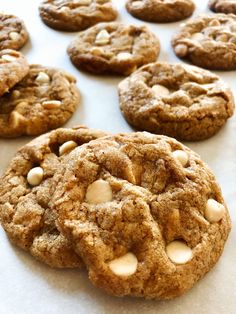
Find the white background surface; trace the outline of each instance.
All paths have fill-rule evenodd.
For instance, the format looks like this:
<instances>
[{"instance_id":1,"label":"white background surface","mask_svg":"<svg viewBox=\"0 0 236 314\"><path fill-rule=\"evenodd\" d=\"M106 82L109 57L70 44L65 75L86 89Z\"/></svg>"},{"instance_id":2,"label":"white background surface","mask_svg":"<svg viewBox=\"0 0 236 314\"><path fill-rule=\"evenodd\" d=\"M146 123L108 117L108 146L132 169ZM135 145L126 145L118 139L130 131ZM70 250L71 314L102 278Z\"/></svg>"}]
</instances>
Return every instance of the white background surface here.
<instances>
[{"instance_id":1,"label":"white background surface","mask_svg":"<svg viewBox=\"0 0 236 314\"><path fill-rule=\"evenodd\" d=\"M169 302L148 301L141 299L112 297L95 288L89 283L86 273L75 270L58 270L52 269L36 261L28 254L10 244L4 232L0 226L0 314L52 314L77 314L84 313L93 314L101 313L110 314L138 313L147 314L151 313L212 314L223 313L227 314L236 313L236 204L236 116L234 116L218 134L209 140L196 143L187 143L190 147L200 154L213 170L220 184L229 207L232 219L233 227L223 255L214 269L208 274L190 291L185 295ZM11 13L23 18L30 33L31 40L22 50L26 55L30 63L37 63L64 68L76 76L82 95L82 101L81 105L66 126L71 126L81 123L91 127L98 128L112 132L130 131L131 129L123 118L119 110L117 92L117 85L122 77L101 77L79 72L70 62L65 49L76 33L66 33L55 31L45 26L41 21L38 14L38 8L39 0L0 0L0 11ZM179 61L174 55L170 45L170 38L176 31L181 22L168 24L148 24L152 30L161 39L161 52L159 60L175 62ZM30 138L11 139L0 139L0 175L4 171L9 161L19 147L28 142ZM125 0L113 0L119 10L121 21L142 24L143 22L129 16L124 7ZM236 71L219 73L221 77L228 82L236 95ZM206 1L195 1L197 7L196 14L208 11Z\"/></svg>"}]
</instances>

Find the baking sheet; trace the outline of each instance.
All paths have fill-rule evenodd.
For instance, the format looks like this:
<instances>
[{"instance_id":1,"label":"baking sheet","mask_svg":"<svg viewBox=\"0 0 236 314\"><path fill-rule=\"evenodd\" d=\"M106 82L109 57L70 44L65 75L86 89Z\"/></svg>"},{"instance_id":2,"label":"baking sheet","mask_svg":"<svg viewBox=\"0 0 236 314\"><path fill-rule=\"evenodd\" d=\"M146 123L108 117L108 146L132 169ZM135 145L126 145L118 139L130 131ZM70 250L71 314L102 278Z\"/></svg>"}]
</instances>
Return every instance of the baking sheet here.
<instances>
[{"instance_id":1,"label":"baking sheet","mask_svg":"<svg viewBox=\"0 0 236 314\"><path fill-rule=\"evenodd\" d=\"M214 172L221 186L230 211L233 227L223 255L212 271L208 274L185 295L177 299L165 302L151 301L133 298L117 298L107 295L90 284L85 271L69 270L55 270L35 260L28 254L10 244L2 228L0 226L0 314L33 314L52 314L105 313L109 314L138 313L157 313L200 314L236 313L236 212L236 114L219 133L211 139L195 143L187 143L187 145L201 155ZM38 11L39 0L6 0L0 0L0 11L16 14L24 20L30 33L31 40L22 50L26 55L30 63L37 63L64 68L76 76L82 95L82 103L74 115L66 125L70 127L76 124L84 124L90 127L98 128L112 132L132 131L130 127L123 118L119 110L117 92L117 84L123 77L101 77L79 72L70 62L65 49L76 34L55 31L44 25L39 18ZM147 23L154 33L161 39L161 52L159 60L175 62L179 61L175 56L171 48L170 39L181 22L162 25ZM9 161L14 155L17 149L32 138L0 139L0 174L3 173ZM121 21L140 25L144 23L128 15L124 7L125 0L113 0L119 10ZM218 73L223 79L228 82L236 95L236 71ZM209 12L207 8L207 1L195 1L197 8L194 15L200 13Z\"/></svg>"}]
</instances>

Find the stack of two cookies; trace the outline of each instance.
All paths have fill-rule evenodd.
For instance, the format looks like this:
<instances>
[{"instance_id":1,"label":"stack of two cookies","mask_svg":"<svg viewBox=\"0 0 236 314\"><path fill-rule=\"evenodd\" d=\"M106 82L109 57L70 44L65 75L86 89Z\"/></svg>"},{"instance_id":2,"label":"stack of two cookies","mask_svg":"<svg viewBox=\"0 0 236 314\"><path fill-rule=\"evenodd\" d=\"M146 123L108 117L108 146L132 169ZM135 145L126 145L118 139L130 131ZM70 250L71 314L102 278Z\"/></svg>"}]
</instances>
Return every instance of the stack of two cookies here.
<instances>
[{"instance_id":1,"label":"stack of two cookies","mask_svg":"<svg viewBox=\"0 0 236 314\"><path fill-rule=\"evenodd\" d=\"M49 130L60 126L66 122L73 113L80 101L80 95L78 90L75 85L76 81L74 77L64 71L39 65L29 65L26 59L20 52L9 49L0 50L0 77L1 81L0 92L0 137L15 137L23 135L37 135L45 132Z\"/></svg>"},{"instance_id":2,"label":"stack of two cookies","mask_svg":"<svg viewBox=\"0 0 236 314\"><path fill-rule=\"evenodd\" d=\"M109 293L119 296L127 295L161 299L173 298L187 291L207 272L214 266L221 254L230 229L230 218L219 187L214 176L198 155L174 139L145 132L140 132L125 134L107 135L103 132L80 126L72 129L58 129L37 138L19 150L0 181L0 217L2 225L12 242L30 252L33 256L51 266L61 268L86 266L91 282Z\"/></svg>"}]
</instances>

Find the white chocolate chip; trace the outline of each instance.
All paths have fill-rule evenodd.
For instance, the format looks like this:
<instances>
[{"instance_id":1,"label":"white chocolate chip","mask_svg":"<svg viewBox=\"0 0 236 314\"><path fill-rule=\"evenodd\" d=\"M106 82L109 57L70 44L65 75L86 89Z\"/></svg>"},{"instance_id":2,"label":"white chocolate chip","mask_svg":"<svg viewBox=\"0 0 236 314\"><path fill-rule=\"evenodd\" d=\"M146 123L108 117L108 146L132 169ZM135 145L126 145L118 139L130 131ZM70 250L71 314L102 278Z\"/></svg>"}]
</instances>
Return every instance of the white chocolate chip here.
<instances>
[{"instance_id":1,"label":"white chocolate chip","mask_svg":"<svg viewBox=\"0 0 236 314\"><path fill-rule=\"evenodd\" d=\"M36 80L35 78L36 82L43 84L44 83L49 83L50 79L48 75L44 72L39 72L39 73L36 78Z\"/></svg>"},{"instance_id":2,"label":"white chocolate chip","mask_svg":"<svg viewBox=\"0 0 236 314\"><path fill-rule=\"evenodd\" d=\"M22 122L25 122L25 117L16 111L12 111L12 112L10 116L10 123L13 129L15 129L19 127Z\"/></svg>"},{"instance_id":3,"label":"white chocolate chip","mask_svg":"<svg viewBox=\"0 0 236 314\"><path fill-rule=\"evenodd\" d=\"M136 272L138 264L138 261L136 257L133 253L130 252L126 254L116 259L115 259L108 264L109 266L109 267L114 274L118 276L130 276L134 274Z\"/></svg>"},{"instance_id":4,"label":"white chocolate chip","mask_svg":"<svg viewBox=\"0 0 236 314\"><path fill-rule=\"evenodd\" d=\"M75 3L78 3L80 5L85 5L86 6L91 4L91 0L76 0Z\"/></svg>"},{"instance_id":5,"label":"white chocolate chip","mask_svg":"<svg viewBox=\"0 0 236 314\"><path fill-rule=\"evenodd\" d=\"M209 36L207 37L213 36L215 31L214 28L210 27L206 27L206 28L202 30L205 36Z\"/></svg>"},{"instance_id":6,"label":"white chocolate chip","mask_svg":"<svg viewBox=\"0 0 236 314\"><path fill-rule=\"evenodd\" d=\"M45 84L40 84L37 89L39 92L40 93L43 95L46 94L45 96L49 95L48 94L49 86Z\"/></svg>"},{"instance_id":7,"label":"white chocolate chip","mask_svg":"<svg viewBox=\"0 0 236 314\"><path fill-rule=\"evenodd\" d=\"M155 95L161 97L169 95L169 93L170 93L168 89L162 85L157 84L152 86L152 90L154 91Z\"/></svg>"},{"instance_id":8,"label":"white chocolate chip","mask_svg":"<svg viewBox=\"0 0 236 314\"><path fill-rule=\"evenodd\" d=\"M68 141L61 145L59 149L59 155L61 156L69 152L73 149L79 145L75 142L71 140L72 141Z\"/></svg>"},{"instance_id":9,"label":"white chocolate chip","mask_svg":"<svg viewBox=\"0 0 236 314\"><path fill-rule=\"evenodd\" d=\"M178 45L174 47L175 52L179 57L183 57L187 55L188 49L188 47L184 44L178 44Z\"/></svg>"},{"instance_id":10,"label":"white chocolate chip","mask_svg":"<svg viewBox=\"0 0 236 314\"><path fill-rule=\"evenodd\" d=\"M60 107L61 105L61 101L55 100L51 100L47 101L44 101L42 104L42 106L46 109L56 109Z\"/></svg>"},{"instance_id":11,"label":"white chocolate chip","mask_svg":"<svg viewBox=\"0 0 236 314\"><path fill-rule=\"evenodd\" d=\"M118 54L117 57L118 60L123 61L128 60L132 58L132 54L127 52L122 52Z\"/></svg>"},{"instance_id":12,"label":"white chocolate chip","mask_svg":"<svg viewBox=\"0 0 236 314\"><path fill-rule=\"evenodd\" d=\"M201 33L199 31L198 33L194 33L191 37L192 40L200 41L204 39L205 36Z\"/></svg>"},{"instance_id":13,"label":"white chocolate chip","mask_svg":"<svg viewBox=\"0 0 236 314\"><path fill-rule=\"evenodd\" d=\"M205 212L205 216L208 221L212 223L220 221L223 217L224 216L225 208L222 204L218 202L213 199L209 199L207 202Z\"/></svg>"},{"instance_id":14,"label":"white chocolate chip","mask_svg":"<svg viewBox=\"0 0 236 314\"><path fill-rule=\"evenodd\" d=\"M184 167L188 164L189 158L188 154L185 151L181 150L177 150L172 153L174 158L181 163L182 166Z\"/></svg>"},{"instance_id":15,"label":"white chocolate chip","mask_svg":"<svg viewBox=\"0 0 236 314\"><path fill-rule=\"evenodd\" d=\"M70 7L64 6L60 8L59 11L61 13L67 13L71 10L68 8Z\"/></svg>"},{"instance_id":16,"label":"white chocolate chip","mask_svg":"<svg viewBox=\"0 0 236 314\"><path fill-rule=\"evenodd\" d=\"M14 32L10 32L9 35L10 39L14 40L18 40L20 36L19 33L12 31Z\"/></svg>"},{"instance_id":17,"label":"white chocolate chip","mask_svg":"<svg viewBox=\"0 0 236 314\"><path fill-rule=\"evenodd\" d=\"M231 25L231 31L236 32L236 23L235 23Z\"/></svg>"},{"instance_id":18,"label":"white chocolate chip","mask_svg":"<svg viewBox=\"0 0 236 314\"><path fill-rule=\"evenodd\" d=\"M12 185L15 186L19 185L21 182L21 181L20 177L15 176L11 178L10 178L8 182Z\"/></svg>"},{"instance_id":19,"label":"white chocolate chip","mask_svg":"<svg viewBox=\"0 0 236 314\"><path fill-rule=\"evenodd\" d=\"M2 58L4 60L9 62L14 61L17 59L15 56L7 55L2 55L1 59Z\"/></svg>"},{"instance_id":20,"label":"white chocolate chip","mask_svg":"<svg viewBox=\"0 0 236 314\"><path fill-rule=\"evenodd\" d=\"M207 49L212 50L210 49L215 49L216 43L214 41L210 40L209 41L205 41L204 44L204 48Z\"/></svg>"},{"instance_id":21,"label":"white chocolate chip","mask_svg":"<svg viewBox=\"0 0 236 314\"><path fill-rule=\"evenodd\" d=\"M236 36L232 36L229 41L230 42L234 44L236 44Z\"/></svg>"},{"instance_id":22,"label":"white chocolate chip","mask_svg":"<svg viewBox=\"0 0 236 314\"><path fill-rule=\"evenodd\" d=\"M98 204L108 202L112 200L112 190L109 183L103 180L99 179L100 180L95 181L91 184L88 187L86 194L86 201L91 204Z\"/></svg>"},{"instance_id":23,"label":"white chocolate chip","mask_svg":"<svg viewBox=\"0 0 236 314\"><path fill-rule=\"evenodd\" d=\"M226 34L222 34L216 37L216 41L227 42L228 42L228 36Z\"/></svg>"},{"instance_id":24,"label":"white chocolate chip","mask_svg":"<svg viewBox=\"0 0 236 314\"><path fill-rule=\"evenodd\" d=\"M185 264L189 261L191 260L192 256L193 256L192 251L184 242L175 240L167 245L166 250L167 255L172 262L176 264Z\"/></svg>"},{"instance_id":25,"label":"white chocolate chip","mask_svg":"<svg viewBox=\"0 0 236 314\"><path fill-rule=\"evenodd\" d=\"M132 1L132 6L134 9L138 9L143 7L144 4L143 1L138 0L133 2Z\"/></svg>"},{"instance_id":26,"label":"white chocolate chip","mask_svg":"<svg viewBox=\"0 0 236 314\"><path fill-rule=\"evenodd\" d=\"M104 29L100 31L97 35L95 40L95 44L101 45L105 45L109 43L110 39L110 34L106 31L108 30Z\"/></svg>"},{"instance_id":27,"label":"white chocolate chip","mask_svg":"<svg viewBox=\"0 0 236 314\"><path fill-rule=\"evenodd\" d=\"M22 101L18 103L15 108L15 111L19 112L21 111L25 112L24 111L29 104L29 103L25 101Z\"/></svg>"},{"instance_id":28,"label":"white chocolate chip","mask_svg":"<svg viewBox=\"0 0 236 314\"><path fill-rule=\"evenodd\" d=\"M98 47L92 47L91 49L91 53L94 55L98 55L98 56L103 54L104 50L102 48Z\"/></svg>"},{"instance_id":29,"label":"white chocolate chip","mask_svg":"<svg viewBox=\"0 0 236 314\"><path fill-rule=\"evenodd\" d=\"M20 91L18 90L13 90L11 94L11 96L13 99L17 99L20 95Z\"/></svg>"},{"instance_id":30,"label":"white chocolate chip","mask_svg":"<svg viewBox=\"0 0 236 314\"><path fill-rule=\"evenodd\" d=\"M218 20L214 19L215 20L210 21L209 26L220 26L221 24Z\"/></svg>"},{"instance_id":31,"label":"white chocolate chip","mask_svg":"<svg viewBox=\"0 0 236 314\"><path fill-rule=\"evenodd\" d=\"M36 168L32 168L28 173L27 176L27 180L30 185L35 186L39 185L42 182L43 178L43 174L44 172L42 168L40 167L34 167Z\"/></svg>"}]
</instances>

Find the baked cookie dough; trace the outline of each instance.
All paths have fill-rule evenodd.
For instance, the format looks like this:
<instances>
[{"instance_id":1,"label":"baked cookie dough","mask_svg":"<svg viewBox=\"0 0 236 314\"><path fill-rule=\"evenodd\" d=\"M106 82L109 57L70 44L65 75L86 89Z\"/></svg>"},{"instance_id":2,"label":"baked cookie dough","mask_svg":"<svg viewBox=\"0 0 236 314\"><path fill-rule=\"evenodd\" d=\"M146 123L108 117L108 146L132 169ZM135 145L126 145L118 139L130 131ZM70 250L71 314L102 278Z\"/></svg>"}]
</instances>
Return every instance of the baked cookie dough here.
<instances>
[{"instance_id":1,"label":"baked cookie dough","mask_svg":"<svg viewBox=\"0 0 236 314\"><path fill-rule=\"evenodd\" d=\"M115 20L118 14L116 9L114 7L111 0L75 0L71 1L65 0L44 0L39 8L40 15L45 24L52 28L59 30L70 31L80 31L90 27L100 22L106 22Z\"/></svg>"},{"instance_id":2,"label":"baked cookie dough","mask_svg":"<svg viewBox=\"0 0 236 314\"><path fill-rule=\"evenodd\" d=\"M236 14L236 1L234 0L210 0L209 3L209 8L213 11L218 13L222 13L229 14L229 13Z\"/></svg>"},{"instance_id":3,"label":"baked cookie dough","mask_svg":"<svg viewBox=\"0 0 236 314\"><path fill-rule=\"evenodd\" d=\"M178 35L175 35L172 41L172 45L177 56L189 61L198 66L209 69L216 70L236 70L236 15L231 14L227 15L223 14L216 14L212 15L204 15L189 21L183 25Z\"/></svg>"},{"instance_id":4,"label":"baked cookie dough","mask_svg":"<svg viewBox=\"0 0 236 314\"><path fill-rule=\"evenodd\" d=\"M162 23L179 21L188 17L191 16L195 8L195 6L192 0L151 0L128 0L126 3L126 7L129 13L135 17L142 20L152 22L157 22Z\"/></svg>"},{"instance_id":5,"label":"baked cookie dough","mask_svg":"<svg viewBox=\"0 0 236 314\"><path fill-rule=\"evenodd\" d=\"M202 140L212 136L224 125L228 118L233 115L234 107L234 99L231 91L227 85L216 75L208 71L192 66L183 64L153 63L143 67L121 82L118 87L119 91L120 107L122 112L129 123L138 129L166 135L183 140Z\"/></svg>"},{"instance_id":6,"label":"baked cookie dough","mask_svg":"<svg viewBox=\"0 0 236 314\"><path fill-rule=\"evenodd\" d=\"M7 49L12 49L17 50L21 48L27 41L29 37L27 30L23 21L17 17L13 15L6 14L0 13L0 50Z\"/></svg>"},{"instance_id":7,"label":"baked cookie dough","mask_svg":"<svg viewBox=\"0 0 236 314\"><path fill-rule=\"evenodd\" d=\"M174 139L145 132L127 134L120 134L96 140L85 145L80 149L75 149L70 156L70 162L64 163L65 167L57 179L58 185L53 198L54 209L58 215L58 222L64 235L71 240L77 253L81 256L89 272L89 277L93 284L116 296L130 295L149 298L168 299L181 295L189 289L215 265L222 252L231 227L230 218L219 187L214 176L198 155Z\"/></svg>"},{"instance_id":8,"label":"baked cookie dough","mask_svg":"<svg viewBox=\"0 0 236 314\"><path fill-rule=\"evenodd\" d=\"M73 64L79 69L85 70L97 74L102 74L106 73L115 74L129 74L142 65L156 60L159 54L160 48L159 40L150 32L146 26L125 25L120 23L112 22L114 23L100 23L83 32L79 33L75 39L68 47L67 51Z\"/></svg>"},{"instance_id":9,"label":"baked cookie dough","mask_svg":"<svg viewBox=\"0 0 236 314\"><path fill-rule=\"evenodd\" d=\"M27 61L23 55L19 52L14 50L8 49L3 49L5 50L0 50L0 96L8 92L10 88L11 88L25 77L29 70L29 66Z\"/></svg>"},{"instance_id":10,"label":"baked cookie dough","mask_svg":"<svg viewBox=\"0 0 236 314\"><path fill-rule=\"evenodd\" d=\"M80 94L76 86L76 79L65 71L54 68L46 67L39 65L31 65L29 72L25 78L20 82L7 94L0 98L0 137L17 137L23 135L38 135L46 132L51 129L56 128L64 124L72 115L80 101Z\"/></svg>"},{"instance_id":11,"label":"baked cookie dough","mask_svg":"<svg viewBox=\"0 0 236 314\"><path fill-rule=\"evenodd\" d=\"M12 242L30 253L39 260L53 267L65 268L63 267L79 267L83 265L82 261L74 251L71 244L59 231L55 223L55 216L51 210L49 205L53 191L56 187L53 178L55 172L68 157L69 152L74 148L104 135L102 131L92 130L80 126L70 129L58 129L50 132L35 139L20 149L14 157L5 173L0 180L0 220L7 234Z\"/></svg>"}]
</instances>

